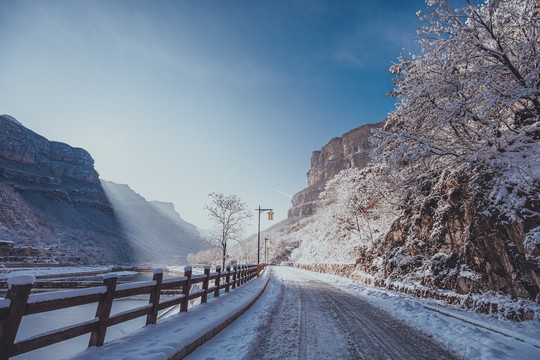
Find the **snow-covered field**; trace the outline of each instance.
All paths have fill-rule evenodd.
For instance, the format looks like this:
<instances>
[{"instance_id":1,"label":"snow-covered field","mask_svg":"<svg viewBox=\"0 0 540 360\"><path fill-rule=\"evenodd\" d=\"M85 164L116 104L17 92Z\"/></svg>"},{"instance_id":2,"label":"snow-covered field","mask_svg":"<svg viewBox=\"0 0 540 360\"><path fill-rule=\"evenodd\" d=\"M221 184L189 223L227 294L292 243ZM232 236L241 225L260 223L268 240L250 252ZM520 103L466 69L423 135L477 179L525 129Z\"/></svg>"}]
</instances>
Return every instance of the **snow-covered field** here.
<instances>
[{"instance_id":1,"label":"snow-covered field","mask_svg":"<svg viewBox=\"0 0 540 360\"><path fill-rule=\"evenodd\" d=\"M462 355L475 359L540 359L540 324L536 322L515 323L510 321L496 319L489 316L456 309L442 305L433 300L416 298L410 295L394 292L357 283L351 280L331 275L321 274L285 267L274 267L274 271L278 276L285 274L286 278L298 274L329 283L374 305L387 311L403 321L423 331ZM280 286L276 276L272 276L271 280L265 293L253 307L224 331L197 349L188 359L204 359L221 358L250 359L261 341L274 304L280 297ZM281 331L288 331L285 325Z\"/></svg>"},{"instance_id":2,"label":"snow-covered field","mask_svg":"<svg viewBox=\"0 0 540 360\"><path fill-rule=\"evenodd\" d=\"M50 277L48 276L75 274L106 272L111 270L111 267L107 266L60 266L58 267L14 267L8 268L6 267L0 268L0 279L6 279L14 276L23 275L32 275L38 278L45 276Z\"/></svg>"}]
</instances>

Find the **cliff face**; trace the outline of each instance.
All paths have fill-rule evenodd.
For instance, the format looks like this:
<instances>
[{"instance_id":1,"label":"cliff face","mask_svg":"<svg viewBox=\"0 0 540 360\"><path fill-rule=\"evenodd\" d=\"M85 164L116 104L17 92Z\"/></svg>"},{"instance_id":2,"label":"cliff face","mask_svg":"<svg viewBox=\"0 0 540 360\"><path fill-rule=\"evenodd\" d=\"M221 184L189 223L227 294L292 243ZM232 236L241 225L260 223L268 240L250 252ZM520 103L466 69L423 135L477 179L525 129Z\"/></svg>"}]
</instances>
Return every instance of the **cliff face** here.
<instances>
[{"instance_id":1,"label":"cliff face","mask_svg":"<svg viewBox=\"0 0 540 360\"><path fill-rule=\"evenodd\" d=\"M9 115L0 115L0 180L18 190L26 192L35 192L52 199L65 201L71 204L83 203L105 208L110 208L107 198L101 187L99 176L93 166L94 162L89 153L83 149L75 148L63 143L50 141L26 128Z\"/></svg>"},{"instance_id":2,"label":"cliff face","mask_svg":"<svg viewBox=\"0 0 540 360\"><path fill-rule=\"evenodd\" d=\"M366 166L370 160L369 152L374 148L369 139L372 134L372 129L382 126L382 122L376 124L366 124L347 132L340 137L332 138L321 150L313 152L311 158L311 167L307 174L308 182L308 187L294 195L292 199L292 208L289 210L288 217L302 217L311 215L316 208L320 192L322 192L327 181L329 180L342 170L353 167L362 168Z\"/></svg>"},{"instance_id":3,"label":"cliff face","mask_svg":"<svg viewBox=\"0 0 540 360\"><path fill-rule=\"evenodd\" d=\"M540 276L538 258L540 247L537 243L532 249L527 249L526 234L539 224L532 219L517 223L508 219L504 224L496 221L501 214L486 215L482 211L481 200L471 190L474 186L467 186L467 178L460 178L446 178L438 184L428 184L441 195L437 198L428 198L420 204L412 204L407 208L408 212L395 222L381 245L380 254L386 255L385 276L391 279L400 279L407 278L411 281L446 290L452 290L460 294L481 293L488 291L496 291L518 298L537 299L540 292ZM365 271L371 271L368 257L359 260ZM477 188L482 185L475 184Z\"/></svg>"}]
</instances>

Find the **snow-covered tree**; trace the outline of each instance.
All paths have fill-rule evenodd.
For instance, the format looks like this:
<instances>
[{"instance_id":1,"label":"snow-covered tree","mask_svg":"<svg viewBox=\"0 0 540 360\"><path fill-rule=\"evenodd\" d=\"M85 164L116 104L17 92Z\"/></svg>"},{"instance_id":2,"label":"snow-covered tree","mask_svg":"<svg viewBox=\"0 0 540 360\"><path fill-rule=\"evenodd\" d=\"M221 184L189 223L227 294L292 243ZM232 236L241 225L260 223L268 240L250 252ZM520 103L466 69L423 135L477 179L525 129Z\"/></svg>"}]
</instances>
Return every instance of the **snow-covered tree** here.
<instances>
[{"instance_id":1,"label":"snow-covered tree","mask_svg":"<svg viewBox=\"0 0 540 360\"><path fill-rule=\"evenodd\" d=\"M384 210L382 209L389 199L389 195L383 185L382 176L376 167L368 167L363 169L353 168L343 170L327 183L324 192L321 193L321 206L326 215L331 217L342 230L356 234L361 242L373 243L374 237L372 226L373 220L377 219Z\"/></svg>"},{"instance_id":2,"label":"snow-covered tree","mask_svg":"<svg viewBox=\"0 0 540 360\"><path fill-rule=\"evenodd\" d=\"M445 0L428 0L429 12L420 14L423 25L418 32L419 54L404 56L392 67L395 89L390 95L398 99L397 108L391 113L384 126L378 133L376 159L403 180L404 195L410 197L418 187L427 185L421 180L448 171L471 174L471 181L481 185L488 194L484 211L490 211L513 221L533 216L539 217L540 184L540 3L536 0L511 0L505 1L489 0L479 5L468 0L464 7L456 9Z\"/></svg>"},{"instance_id":3,"label":"snow-covered tree","mask_svg":"<svg viewBox=\"0 0 540 360\"><path fill-rule=\"evenodd\" d=\"M222 258L222 265L224 269L227 253L228 240L238 240L242 234L244 229L245 221L253 215L249 210L247 205L239 198L235 195L226 195L213 193L208 195L212 198L211 204L206 205L205 208L208 212L211 219L216 225L216 231L212 233L211 244L217 247L221 250Z\"/></svg>"}]
</instances>

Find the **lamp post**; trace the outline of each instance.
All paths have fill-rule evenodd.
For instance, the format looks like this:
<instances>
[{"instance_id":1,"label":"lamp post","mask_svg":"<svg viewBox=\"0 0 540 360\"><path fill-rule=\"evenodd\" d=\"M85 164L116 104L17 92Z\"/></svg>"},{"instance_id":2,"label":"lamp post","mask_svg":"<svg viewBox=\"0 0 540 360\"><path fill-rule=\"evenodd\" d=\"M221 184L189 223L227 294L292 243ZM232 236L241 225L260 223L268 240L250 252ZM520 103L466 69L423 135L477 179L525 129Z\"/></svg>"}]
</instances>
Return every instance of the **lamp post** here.
<instances>
[{"instance_id":1,"label":"lamp post","mask_svg":"<svg viewBox=\"0 0 540 360\"><path fill-rule=\"evenodd\" d=\"M260 205L259 205L258 209L255 209L255 211L258 211L258 245L257 260L257 264L260 264L260 216L261 212L267 211L268 213L268 220L273 220L273 214L274 216L273 209L262 209Z\"/></svg>"}]
</instances>

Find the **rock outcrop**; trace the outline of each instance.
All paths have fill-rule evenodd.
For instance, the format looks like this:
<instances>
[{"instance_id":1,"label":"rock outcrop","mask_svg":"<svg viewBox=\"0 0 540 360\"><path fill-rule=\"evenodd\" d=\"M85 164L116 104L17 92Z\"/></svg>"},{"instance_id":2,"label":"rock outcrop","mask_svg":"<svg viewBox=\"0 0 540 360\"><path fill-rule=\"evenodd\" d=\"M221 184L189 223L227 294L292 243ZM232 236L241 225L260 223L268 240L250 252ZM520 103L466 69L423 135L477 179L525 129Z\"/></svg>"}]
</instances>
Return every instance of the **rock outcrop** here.
<instances>
[{"instance_id":1,"label":"rock outcrop","mask_svg":"<svg viewBox=\"0 0 540 360\"><path fill-rule=\"evenodd\" d=\"M65 143L50 141L28 129L9 115L0 115L0 181L20 191L38 193L54 200L61 200L73 204L83 203L108 209L109 204L106 196L101 187L98 173L94 169L94 161L88 152L84 149L71 147Z\"/></svg>"},{"instance_id":2,"label":"rock outcrop","mask_svg":"<svg viewBox=\"0 0 540 360\"><path fill-rule=\"evenodd\" d=\"M362 168L366 166L370 160L370 152L373 148L373 144L370 141L372 130L382 126L382 123L363 125L347 132L340 137L332 138L321 150L313 152L311 158L311 167L307 174L308 182L308 187L294 195L292 199L292 207L289 211L288 218L310 216L316 208L320 193L324 190L325 184L329 180L342 170L353 167Z\"/></svg>"},{"instance_id":3,"label":"rock outcrop","mask_svg":"<svg viewBox=\"0 0 540 360\"><path fill-rule=\"evenodd\" d=\"M395 222L378 250L387 259L385 263L385 277L395 280L406 280L445 290L452 290L460 294L483 293L490 291L501 292L514 298L539 299L540 291L540 267L537 259L540 254L540 246L536 245L534 249L527 249L525 242L527 233L539 224L533 219L528 218L521 222L514 222L507 218L504 222L498 221L504 215L483 213L480 194L475 192L483 184L468 184L468 179L464 177L438 179L426 187L439 194L438 198L427 198L420 203L411 201L406 213ZM371 265L364 257L358 263L365 263L364 271L369 272Z\"/></svg>"}]
</instances>

